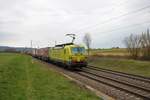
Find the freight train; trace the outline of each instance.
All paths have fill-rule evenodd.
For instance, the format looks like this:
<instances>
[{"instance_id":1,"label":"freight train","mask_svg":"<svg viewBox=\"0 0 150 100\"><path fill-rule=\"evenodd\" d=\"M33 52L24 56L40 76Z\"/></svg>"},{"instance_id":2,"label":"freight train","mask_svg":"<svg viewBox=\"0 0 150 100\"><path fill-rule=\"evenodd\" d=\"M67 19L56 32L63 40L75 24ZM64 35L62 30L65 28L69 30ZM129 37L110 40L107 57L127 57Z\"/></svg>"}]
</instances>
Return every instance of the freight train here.
<instances>
[{"instance_id":1,"label":"freight train","mask_svg":"<svg viewBox=\"0 0 150 100\"><path fill-rule=\"evenodd\" d=\"M54 47L50 47L37 49L33 49L32 53L30 54L33 56L42 60L52 62L58 64L60 64L66 67L67 68L71 69L80 68L87 66L87 60L86 51L84 47L84 46L73 44L75 43L67 43L65 44L61 44L57 45Z\"/></svg>"}]
</instances>

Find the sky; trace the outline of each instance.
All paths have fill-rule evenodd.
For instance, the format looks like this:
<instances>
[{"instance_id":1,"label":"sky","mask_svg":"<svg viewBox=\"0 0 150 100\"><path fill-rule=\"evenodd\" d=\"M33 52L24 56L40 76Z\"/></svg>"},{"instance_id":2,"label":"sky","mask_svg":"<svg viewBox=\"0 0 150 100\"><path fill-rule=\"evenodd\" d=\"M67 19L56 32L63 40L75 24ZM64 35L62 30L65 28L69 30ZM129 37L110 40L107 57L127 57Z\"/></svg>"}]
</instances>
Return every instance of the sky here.
<instances>
[{"instance_id":1,"label":"sky","mask_svg":"<svg viewBox=\"0 0 150 100\"><path fill-rule=\"evenodd\" d=\"M131 34L140 34L150 27L150 0L0 0L0 46L8 46L27 47L31 47L31 39L32 41L33 47L41 47L54 46L56 40L56 44L70 42L71 38L64 35L67 34L76 34L76 38L75 43L79 44L83 44L83 38L86 33L89 33L92 39L91 48L103 48L120 47L124 47L123 41L125 37L129 36Z\"/></svg>"}]
</instances>

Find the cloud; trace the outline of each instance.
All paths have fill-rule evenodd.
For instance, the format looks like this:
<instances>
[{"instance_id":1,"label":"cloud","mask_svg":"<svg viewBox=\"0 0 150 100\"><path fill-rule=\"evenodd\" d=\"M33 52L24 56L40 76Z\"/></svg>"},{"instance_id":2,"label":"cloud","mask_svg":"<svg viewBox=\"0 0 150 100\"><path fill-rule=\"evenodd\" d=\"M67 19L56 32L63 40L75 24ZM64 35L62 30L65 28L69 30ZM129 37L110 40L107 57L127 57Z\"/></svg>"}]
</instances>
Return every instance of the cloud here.
<instances>
[{"instance_id":1,"label":"cloud","mask_svg":"<svg viewBox=\"0 0 150 100\"><path fill-rule=\"evenodd\" d=\"M30 46L30 41L33 40L34 45L42 47L49 45L53 45L56 40L59 43L71 41L69 37L65 37L65 34L72 33L77 34L76 43L82 43L82 40L84 33L91 33L93 40L92 46L100 48L107 47L123 45L122 42L123 38L131 33L135 33L136 34L146 30L146 29L150 24L148 23L144 23L142 22L150 21L150 17L149 8L143 10L136 13L130 14L126 16L123 16L119 18L114 18L116 17L146 6L150 5L150 0L131 0L133 1L127 0L88 0L12 0L7 0L3 1L1 0L0 7L0 41L0 45L23 46ZM142 25L137 25L133 26L132 25L137 24L137 23ZM131 28L125 26L132 26ZM113 20L109 20L113 18ZM104 22L109 21L106 23Z\"/></svg>"},{"instance_id":2,"label":"cloud","mask_svg":"<svg viewBox=\"0 0 150 100\"><path fill-rule=\"evenodd\" d=\"M4 32L0 32L0 42L11 41L15 41L17 39L18 35Z\"/></svg>"}]
</instances>

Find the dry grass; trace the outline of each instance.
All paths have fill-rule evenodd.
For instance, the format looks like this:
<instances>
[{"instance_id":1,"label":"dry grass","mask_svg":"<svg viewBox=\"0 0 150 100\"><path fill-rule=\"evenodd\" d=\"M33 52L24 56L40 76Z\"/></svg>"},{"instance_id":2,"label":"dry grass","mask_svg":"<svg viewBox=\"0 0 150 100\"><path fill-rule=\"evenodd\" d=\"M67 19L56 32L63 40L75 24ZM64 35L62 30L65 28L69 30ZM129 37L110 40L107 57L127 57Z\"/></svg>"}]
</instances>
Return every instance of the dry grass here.
<instances>
[{"instance_id":1,"label":"dry grass","mask_svg":"<svg viewBox=\"0 0 150 100\"><path fill-rule=\"evenodd\" d=\"M115 57L128 58L129 56L129 55L126 49L122 48L120 49L97 49L91 50L91 54L90 52L91 56L95 56L106 57Z\"/></svg>"}]
</instances>

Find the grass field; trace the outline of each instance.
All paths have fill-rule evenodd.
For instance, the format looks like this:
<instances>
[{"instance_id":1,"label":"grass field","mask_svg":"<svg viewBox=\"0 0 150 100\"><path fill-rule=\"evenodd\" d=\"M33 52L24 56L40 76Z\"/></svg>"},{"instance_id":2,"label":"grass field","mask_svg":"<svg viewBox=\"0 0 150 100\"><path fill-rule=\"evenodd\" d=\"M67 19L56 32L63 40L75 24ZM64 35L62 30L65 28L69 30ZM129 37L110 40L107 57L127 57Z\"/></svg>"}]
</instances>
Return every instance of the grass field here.
<instances>
[{"instance_id":1,"label":"grass field","mask_svg":"<svg viewBox=\"0 0 150 100\"><path fill-rule=\"evenodd\" d=\"M90 52L91 55L98 56L107 56L110 57L108 56L113 57L124 57L129 56L127 50L123 48L119 48L117 49L92 49Z\"/></svg>"},{"instance_id":2,"label":"grass field","mask_svg":"<svg viewBox=\"0 0 150 100\"><path fill-rule=\"evenodd\" d=\"M98 57L92 56L94 57L89 58L89 64L97 66L103 68L110 69L123 72L134 74L144 76L150 77L150 62L148 61L143 61L128 59L110 58L112 57Z\"/></svg>"},{"instance_id":3,"label":"grass field","mask_svg":"<svg viewBox=\"0 0 150 100\"><path fill-rule=\"evenodd\" d=\"M100 98L99 98L92 93L88 91L85 89L79 87L75 84L70 81L66 78L55 72L46 67L45 66L45 65L35 60L34 60L29 56L19 54L1 53L0 54L0 100L100 100Z\"/></svg>"}]
</instances>

